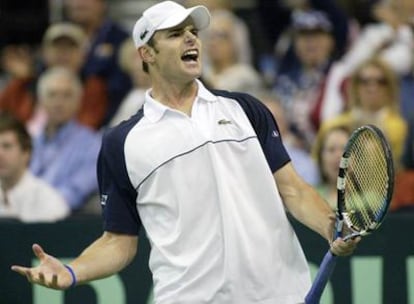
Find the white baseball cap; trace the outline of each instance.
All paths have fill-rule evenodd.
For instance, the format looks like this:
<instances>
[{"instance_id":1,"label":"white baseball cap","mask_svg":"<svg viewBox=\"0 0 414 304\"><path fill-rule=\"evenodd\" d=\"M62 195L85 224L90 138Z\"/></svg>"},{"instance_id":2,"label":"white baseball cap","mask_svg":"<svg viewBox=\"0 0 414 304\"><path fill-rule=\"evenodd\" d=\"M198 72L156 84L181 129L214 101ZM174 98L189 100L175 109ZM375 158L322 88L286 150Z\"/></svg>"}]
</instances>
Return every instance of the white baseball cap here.
<instances>
[{"instance_id":1,"label":"white baseball cap","mask_svg":"<svg viewBox=\"0 0 414 304\"><path fill-rule=\"evenodd\" d=\"M138 48L146 44L157 30L167 29L178 25L190 16L192 17L195 27L199 30L206 28L210 22L210 14L208 10L205 6L200 5L189 8L188 9L173 1L164 1L150 7L144 11L142 16L135 24L132 35L136 48Z\"/></svg>"},{"instance_id":2,"label":"white baseball cap","mask_svg":"<svg viewBox=\"0 0 414 304\"><path fill-rule=\"evenodd\" d=\"M79 46L83 46L86 41L86 36L82 28L77 25L70 23L64 22L59 23L55 23L49 26L44 34L43 39L43 45L53 44L57 39L62 38L67 38L71 40Z\"/></svg>"}]
</instances>

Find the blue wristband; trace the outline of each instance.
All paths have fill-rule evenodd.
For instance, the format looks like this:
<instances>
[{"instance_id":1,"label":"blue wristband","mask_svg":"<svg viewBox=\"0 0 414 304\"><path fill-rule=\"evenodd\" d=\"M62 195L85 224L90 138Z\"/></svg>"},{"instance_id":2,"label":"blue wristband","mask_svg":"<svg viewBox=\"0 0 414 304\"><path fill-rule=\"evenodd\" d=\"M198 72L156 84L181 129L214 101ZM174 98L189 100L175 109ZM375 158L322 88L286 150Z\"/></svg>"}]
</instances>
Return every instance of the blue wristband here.
<instances>
[{"instance_id":1,"label":"blue wristband","mask_svg":"<svg viewBox=\"0 0 414 304\"><path fill-rule=\"evenodd\" d=\"M77 282L76 276L72 268L68 265L64 265L66 269L70 272L72 279L72 284L71 282L70 288L72 288L76 286Z\"/></svg>"}]
</instances>

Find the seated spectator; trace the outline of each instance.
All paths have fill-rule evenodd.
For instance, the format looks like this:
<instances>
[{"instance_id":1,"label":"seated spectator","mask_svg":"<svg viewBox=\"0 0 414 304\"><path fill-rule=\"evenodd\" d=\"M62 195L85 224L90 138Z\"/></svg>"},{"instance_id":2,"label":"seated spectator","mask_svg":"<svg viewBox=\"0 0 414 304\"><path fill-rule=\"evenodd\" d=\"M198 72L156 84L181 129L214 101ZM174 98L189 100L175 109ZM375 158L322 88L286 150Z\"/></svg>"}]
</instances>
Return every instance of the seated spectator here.
<instances>
[{"instance_id":1,"label":"seated spectator","mask_svg":"<svg viewBox=\"0 0 414 304\"><path fill-rule=\"evenodd\" d=\"M7 75L7 80L4 84L4 88L0 92L0 111L10 113L21 121L25 122L32 117L34 105L32 92L35 64L33 63L34 57L29 48L20 46L8 46L2 50L2 67Z\"/></svg>"},{"instance_id":2,"label":"seated spectator","mask_svg":"<svg viewBox=\"0 0 414 304\"><path fill-rule=\"evenodd\" d=\"M338 0L279 0L275 1L261 0L257 0L257 7L261 23L263 24L264 30L264 34L269 37L269 41L276 43L275 47L269 51L275 61L274 65L282 69L288 69L298 61L292 50L291 23L292 15L299 11L313 10L322 12L328 17L332 24L332 35L335 41L335 57L340 57L344 53L348 46L349 38L349 20L350 16L338 2Z\"/></svg>"},{"instance_id":3,"label":"seated spectator","mask_svg":"<svg viewBox=\"0 0 414 304\"><path fill-rule=\"evenodd\" d=\"M337 207L337 179L339 168L339 164L345 147L350 136L351 132L347 127L338 125L329 129L324 133L324 137L320 141L320 145L315 147L315 153L321 179L316 188L320 194L323 196L334 211Z\"/></svg>"},{"instance_id":4,"label":"seated spectator","mask_svg":"<svg viewBox=\"0 0 414 304\"><path fill-rule=\"evenodd\" d=\"M296 63L288 69L280 71L276 79L274 90L281 100L286 112L289 124L299 132L306 140L309 149L317 130L312 122L312 114L314 110L316 100L333 59L334 43L332 32L332 24L322 11L311 11L297 11L292 16L292 20L294 52L298 59Z\"/></svg>"},{"instance_id":5,"label":"seated spectator","mask_svg":"<svg viewBox=\"0 0 414 304\"><path fill-rule=\"evenodd\" d=\"M301 141L289 128L283 108L278 100L269 95L265 96L261 96L260 98L270 111L277 122L281 136L283 140L286 149L292 161L293 166L298 173L305 181L314 186L319 183L319 174L318 169L313 159L308 151L304 149Z\"/></svg>"},{"instance_id":6,"label":"seated spectator","mask_svg":"<svg viewBox=\"0 0 414 304\"><path fill-rule=\"evenodd\" d=\"M145 99L145 94L150 85L150 79L147 73L143 69L142 64L142 60L138 54L133 41L128 38L121 47L119 53L119 59L121 68L128 74L129 74L133 82L133 88L122 102L117 111L110 121L109 126L114 126L133 115L142 107Z\"/></svg>"},{"instance_id":7,"label":"seated spectator","mask_svg":"<svg viewBox=\"0 0 414 304\"><path fill-rule=\"evenodd\" d=\"M376 22L365 26L356 37L347 53L339 60L333 64L329 72L323 92L319 102L323 110L320 116L320 121L324 121L329 118L342 112L346 106L346 90L343 90L349 78L362 63L374 57L378 57L388 64L398 78L404 77L412 72L413 62L414 37L412 28L411 19L406 15L409 11L412 17L414 13L412 1L408 0L400 1L392 0L390 1L379 1L377 5L373 6L372 14L375 16ZM414 109L411 96L406 94L401 95L405 98L401 102L404 110L414 111ZM407 89L410 93L410 88L403 87L403 94Z\"/></svg>"},{"instance_id":8,"label":"seated spectator","mask_svg":"<svg viewBox=\"0 0 414 304\"><path fill-rule=\"evenodd\" d=\"M253 92L262 89L263 85L263 80L259 74L252 65L241 61L240 56L241 50L236 41L235 29L236 25L236 19L230 12L223 10L214 10L212 14L210 26L205 30L205 41L204 45L206 54L206 65L202 76L205 82L212 88L233 91L246 91Z\"/></svg>"},{"instance_id":9,"label":"seated spectator","mask_svg":"<svg viewBox=\"0 0 414 304\"><path fill-rule=\"evenodd\" d=\"M232 33L235 44L238 51L238 61L249 65L253 64L253 52L252 48L251 37L249 27L246 19L239 16L236 12L234 2L231 0L184 0L185 7L192 7L197 5L201 5L205 6L209 9L210 13L214 13L216 11L224 11L230 15L232 19L234 28ZM204 54L206 60L206 54Z\"/></svg>"},{"instance_id":10,"label":"seated spectator","mask_svg":"<svg viewBox=\"0 0 414 304\"><path fill-rule=\"evenodd\" d=\"M108 16L108 0L67 0L63 2L66 20L80 25L86 34L88 47L85 62L82 68L82 77L96 76L104 79L108 92L108 107L102 122L102 126L106 126L116 112L121 102L132 88L132 84L131 80L127 74L123 72L118 63L118 55L119 49L122 44L130 35L128 32Z\"/></svg>"},{"instance_id":11,"label":"seated spectator","mask_svg":"<svg viewBox=\"0 0 414 304\"><path fill-rule=\"evenodd\" d=\"M89 197L97 192L96 164L101 140L100 136L94 131L76 121L77 112L81 104L82 88L80 81L76 75L71 71L62 67L58 67L47 70L40 78L37 89L39 103L46 113L47 119L45 126L34 141L34 146L30 169L35 175L46 181L61 193L69 207L73 210L81 208Z\"/></svg>"},{"instance_id":12,"label":"seated spectator","mask_svg":"<svg viewBox=\"0 0 414 304\"><path fill-rule=\"evenodd\" d=\"M399 166L405 138L407 133L407 126L405 121L399 112L399 100L398 85L396 75L384 61L378 58L375 58L363 63L355 72L350 79L348 110L346 112L328 120L323 123L318 133L318 137L316 141L316 146L319 146L325 132L335 126L340 125L344 125L352 130L365 124L373 124L377 126L384 132L390 143L396 166Z\"/></svg>"},{"instance_id":13,"label":"seated spectator","mask_svg":"<svg viewBox=\"0 0 414 304\"><path fill-rule=\"evenodd\" d=\"M50 26L44 34L42 46L42 57L41 62L42 68L37 73L30 55L22 50L21 51L7 54L7 64L9 72L14 76L5 89L0 95L0 110L12 113L22 121L27 122L30 132L35 134L44 122L44 115L37 112L36 103L37 105L36 96L34 90L39 76L42 70L49 67L62 66L72 70L80 76L80 72L85 59L86 38L81 28L73 24L67 23L58 23ZM97 76L83 77L82 80L84 86L81 107L78 113L78 120L85 125L94 128L99 128L102 124L106 112L108 100L107 90L105 86L105 82Z\"/></svg>"},{"instance_id":14,"label":"seated spectator","mask_svg":"<svg viewBox=\"0 0 414 304\"><path fill-rule=\"evenodd\" d=\"M31 138L24 125L18 120L8 113L0 113L0 183L1 187L0 198L0 218L12 218L17 219L23 222L53 222L64 218L68 215L70 211L63 198L58 192L45 182L39 178L35 177L28 169L32 148Z\"/></svg>"}]
</instances>

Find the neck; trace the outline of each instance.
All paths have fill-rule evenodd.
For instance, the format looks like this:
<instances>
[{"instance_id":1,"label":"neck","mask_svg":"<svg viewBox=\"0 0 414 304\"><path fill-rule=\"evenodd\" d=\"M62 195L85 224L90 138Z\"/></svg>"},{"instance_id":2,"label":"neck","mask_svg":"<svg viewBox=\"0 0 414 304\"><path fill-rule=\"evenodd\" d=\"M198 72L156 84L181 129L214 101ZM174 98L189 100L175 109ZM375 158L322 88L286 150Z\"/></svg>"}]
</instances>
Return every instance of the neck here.
<instances>
[{"instance_id":1,"label":"neck","mask_svg":"<svg viewBox=\"0 0 414 304\"><path fill-rule=\"evenodd\" d=\"M192 81L180 85L172 83L161 82L153 81L153 86L151 94L154 99L163 104L171 108L182 112L190 116L192 106L197 94L198 87L196 81L192 79Z\"/></svg>"},{"instance_id":2,"label":"neck","mask_svg":"<svg viewBox=\"0 0 414 304\"><path fill-rule=\"evenodd\" d=\"M220 73L236 63L232 62L234 61L229 60L226 60L222 61L218 61L214 63L212 67L215 74L216 73Z\"/></svg>"},{"instance_id":3,"label":"neck","mask_svg":"<svg viewBox=\"0 0 414 304\"><path fill-rule=\"evenodd\" d=\"M48 124L45 129L45 133L47 138L50 138L54 136L63 125L64 124Z\"/></svg>"},{"instance_id":4,"label":"neck","mask_svg":"<svg viewBox=\"0 0 414 304\"><path fill-rule=\"evenodd\" d=\"M23 171L19 172L12 176L5 178L1 180L1 187L4 192L7 192L15 186L20 180L24 174L25 172L25 170L21 170Z\"/></svg>"}]
</instances>

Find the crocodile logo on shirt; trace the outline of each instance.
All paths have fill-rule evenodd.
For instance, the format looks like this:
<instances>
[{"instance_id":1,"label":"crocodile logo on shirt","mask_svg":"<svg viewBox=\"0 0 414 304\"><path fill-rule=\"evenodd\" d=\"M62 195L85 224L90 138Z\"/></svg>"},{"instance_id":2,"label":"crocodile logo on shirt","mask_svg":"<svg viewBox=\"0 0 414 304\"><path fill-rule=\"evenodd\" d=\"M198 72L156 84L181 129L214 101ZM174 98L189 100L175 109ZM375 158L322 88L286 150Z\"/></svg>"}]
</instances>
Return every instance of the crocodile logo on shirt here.
<instances>
[{"instance_id":1,"label":"crocodile logo on shirt","mask_svg":"<svg viewBox=\"0 0 414 304\"><path fill-rule=\"evenodd\" d=\"M219 125L232 124L232 122L230 120L222 119L217 122Z\"/></svg>"}]
</instances>

